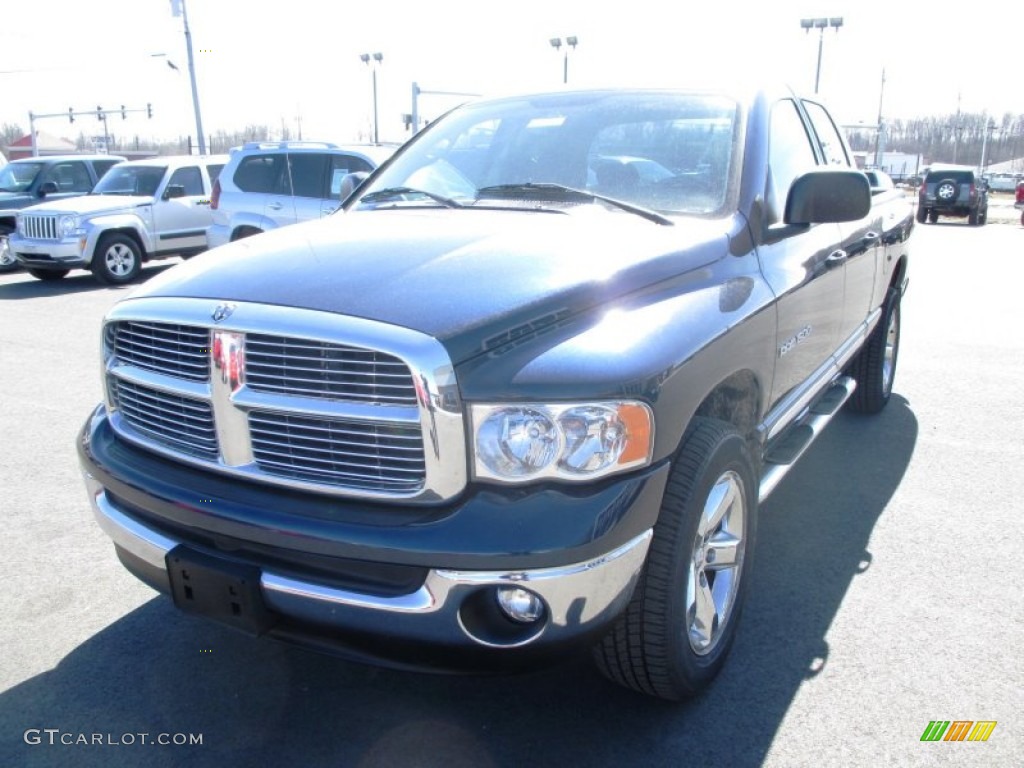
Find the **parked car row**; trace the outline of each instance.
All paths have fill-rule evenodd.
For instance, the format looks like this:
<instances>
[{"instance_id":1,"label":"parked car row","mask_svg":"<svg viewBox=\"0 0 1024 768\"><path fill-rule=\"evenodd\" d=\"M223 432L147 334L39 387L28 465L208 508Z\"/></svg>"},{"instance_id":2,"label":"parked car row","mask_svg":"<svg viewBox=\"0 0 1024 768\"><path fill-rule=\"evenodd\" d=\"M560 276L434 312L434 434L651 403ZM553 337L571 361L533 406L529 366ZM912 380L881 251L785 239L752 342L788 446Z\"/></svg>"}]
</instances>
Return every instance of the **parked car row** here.
<instances>
[{"instance_id":1,"label":"parked car row","mask_svg":"<svg viewBox=\"0 0 1024 768\"><path fill-rule=\"evenodd\" d=\"M216 245L332 213L356 186L394 151L394 146L365 145L344 146L317 142L252 143L233 149L229 155L160 157L135 161L109 155L46 157L14 161L0 169L0 272L24 267L39 280L60 280L73 269L89 269L104 284L122 284L136 279L144 261L171 256L190 257Z\"/></svg>"}]
</instances>

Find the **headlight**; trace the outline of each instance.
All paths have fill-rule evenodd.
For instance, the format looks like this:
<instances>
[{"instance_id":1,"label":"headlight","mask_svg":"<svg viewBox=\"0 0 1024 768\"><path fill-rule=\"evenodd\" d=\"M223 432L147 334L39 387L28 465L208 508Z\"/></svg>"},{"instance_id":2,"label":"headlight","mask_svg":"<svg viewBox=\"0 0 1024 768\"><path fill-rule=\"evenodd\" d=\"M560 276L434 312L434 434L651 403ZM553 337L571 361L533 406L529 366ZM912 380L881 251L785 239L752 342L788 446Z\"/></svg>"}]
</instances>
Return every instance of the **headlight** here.
<instances>
[{"instance_id":1,"label":"headlight","mask_svg":"<svg viewBox=\"0 0 1024 768\"><path fill-rule=\"evenodd\" d=\"M529 482L544 479L583 481L646 465L650 462L653 443L653 415L647 405L633 401L556 404L472 405L471 412L474 441L474 471L477 478L513 483Z\"/></svg>"},{"instance_id":2,"label":"headlight","mask_svg":"<svg viewBox=\"0 0 1024 768\"><path fill-rule=\"evenodd\" d=\"M57 233L60 238L71 236L76 233L78 226L78 220L76 216L72 215L62 215L58 218L57 225Z\"/></svg>"}]
</instances>

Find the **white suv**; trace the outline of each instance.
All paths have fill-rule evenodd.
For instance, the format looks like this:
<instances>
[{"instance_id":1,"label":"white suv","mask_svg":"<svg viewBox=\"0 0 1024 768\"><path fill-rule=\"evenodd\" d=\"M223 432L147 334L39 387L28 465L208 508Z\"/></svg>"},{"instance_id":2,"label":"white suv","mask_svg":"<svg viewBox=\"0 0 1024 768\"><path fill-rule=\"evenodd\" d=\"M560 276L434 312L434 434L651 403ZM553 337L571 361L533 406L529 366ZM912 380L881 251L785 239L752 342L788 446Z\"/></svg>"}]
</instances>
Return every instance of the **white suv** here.
<instances>
[{"instance_id":1,"label":"white suv","mask_svg":"<svg viewBox=\"0 0 1024 768\"><path fill-rule=\"evenodd\" d=\"M339 208L345 178L353 173L366 174L388 159L398 146L374 145L340 145L323 142L253 142L231 150L230 159L214 186L211 207L214 221L206 234L211 247L280 227L325 216Z\"/></svg>"},{"instance_id":2,"label":"white suv","mask_svg":"<svg viewBox=\"0 0 1024 768\"><path fill-rule=\"evenodd\" d=\"M105 174L89 195L52 201L24 209L17 214L16 231L10 236L10 248L18 262L39 280L61 279L73 268L91 269L100 281L110 284L126 283L138 277L142 261L174 255L188 257L207 249L206 230L210 223L210 197L213 181L228 160L227 156L163 156L150 159L120 163Z\"/></svg>"}]
</instances>

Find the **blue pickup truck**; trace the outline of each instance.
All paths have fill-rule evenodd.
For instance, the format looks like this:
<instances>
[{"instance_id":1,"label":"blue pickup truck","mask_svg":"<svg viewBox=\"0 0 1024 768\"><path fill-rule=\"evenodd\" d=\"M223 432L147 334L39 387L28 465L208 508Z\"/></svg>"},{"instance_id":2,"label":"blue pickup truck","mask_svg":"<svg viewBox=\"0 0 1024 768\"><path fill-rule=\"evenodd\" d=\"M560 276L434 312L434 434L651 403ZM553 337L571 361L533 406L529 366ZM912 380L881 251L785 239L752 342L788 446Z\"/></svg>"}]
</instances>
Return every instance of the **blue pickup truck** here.
<instances>
[{"instance_id":1,"label":"blue pickup truck","mask_svg":"<svg viewBox=\"0 0 1024 768\"><path fill-rule=\"evenodd\" d=\"M95 517L127 569L187 611L240 629L380 664L470 671L529 667L587 649L608 678L647 694L676 701L703 689L726 661L749 589L759 507L843 405L863 413L878 413L891 398L914 212L903 195L872 192L835 121L819 101L779 89L747 93L646 90L565 91L472 102L429 125L365 180L335 215L222 246L157 276L110 311L102 329L105 400L87 419L77 445Z\"/></svg>"}]
</instances>

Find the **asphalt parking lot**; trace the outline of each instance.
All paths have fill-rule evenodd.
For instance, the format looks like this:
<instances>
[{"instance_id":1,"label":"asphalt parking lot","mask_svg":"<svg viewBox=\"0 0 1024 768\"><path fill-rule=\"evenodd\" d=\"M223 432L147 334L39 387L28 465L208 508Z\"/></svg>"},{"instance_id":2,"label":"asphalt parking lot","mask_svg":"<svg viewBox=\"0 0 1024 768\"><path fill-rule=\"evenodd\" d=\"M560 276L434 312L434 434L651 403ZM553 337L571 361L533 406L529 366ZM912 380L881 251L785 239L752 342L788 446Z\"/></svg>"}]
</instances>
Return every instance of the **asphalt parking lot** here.
<instances>
[{"instance_id":1,"label":"asphalt parking lot","mask_svg":"<svg viewBox=\"0 0 1024 768\"><path fill-rule=\"evenodd\" d=\"M41 283L22 273L0 275L0 496L7 526L0 543L0 648L0 766L268 765L330 766L731 766L1024 765L1024 607L1020 492L1024 459L1024 300L1024 231L1011 204L994 198L988 227L970 227L956 219L915 227L910 289L903 306L903 342L892 403L878 418L842 414L763 507L750 598L732 657L721 678L701 699L671 707L607 684L584 660L515 677L439 677L369 668L242 635L184 616L124 571L90 515L73 446L78 429L99 398L98 331L103 313L130 289L101 288L88 273L77 272L57 283ZM921 742L921 735L932 720L997 722L986 742ZM147 744L146 738L201 735L202 744ZM143 271L148 276L169 266L160 263Z\"/></svg>"}]
</instances>

